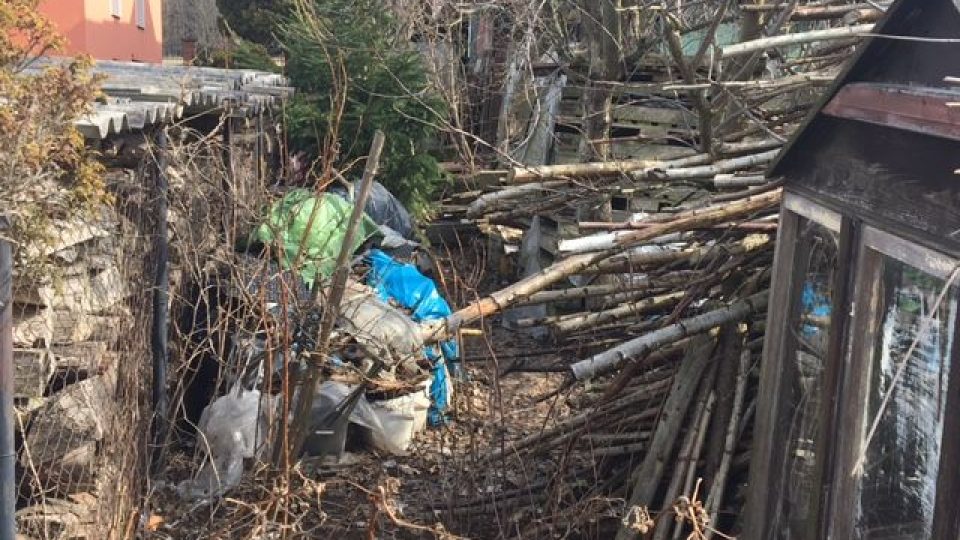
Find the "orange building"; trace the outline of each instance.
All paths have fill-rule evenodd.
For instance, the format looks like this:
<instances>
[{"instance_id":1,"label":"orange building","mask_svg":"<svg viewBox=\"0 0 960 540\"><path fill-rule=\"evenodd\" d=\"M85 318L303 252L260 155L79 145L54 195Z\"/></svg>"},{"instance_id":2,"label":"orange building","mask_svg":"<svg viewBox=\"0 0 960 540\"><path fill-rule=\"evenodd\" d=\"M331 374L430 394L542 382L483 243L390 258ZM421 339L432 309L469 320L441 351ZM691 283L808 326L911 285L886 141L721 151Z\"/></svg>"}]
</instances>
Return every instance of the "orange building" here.
<instances>
[{"instance_id":1,"label":"orange building","mask_svg":"<svg viewBox=\"0 0 960 540\"><path fill-rule=\"evenodd\" d=\"M72 54L86 53L97 59L162 63L162 0L41 0L39 8L60 30L67 40L67 45L63 53Z\"/></svg>"}]
</instances>

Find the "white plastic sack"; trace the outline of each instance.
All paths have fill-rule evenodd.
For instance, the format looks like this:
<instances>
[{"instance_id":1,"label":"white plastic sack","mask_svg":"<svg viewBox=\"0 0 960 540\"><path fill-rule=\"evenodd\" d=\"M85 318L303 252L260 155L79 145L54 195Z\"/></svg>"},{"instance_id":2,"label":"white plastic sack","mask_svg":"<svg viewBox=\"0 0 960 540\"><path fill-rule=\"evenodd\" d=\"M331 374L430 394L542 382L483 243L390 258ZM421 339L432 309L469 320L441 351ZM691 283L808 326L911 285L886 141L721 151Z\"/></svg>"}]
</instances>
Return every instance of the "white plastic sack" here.
<instances>
[{"instance_id":1,"label":"white plastic sack","mask_svg":"<svg viewBox=\"0 0 960 540\"><path fill-rule=\"evenodd\" d=\"M365 288L358 290L349 290L341 306L339 321L341 328L363 345L369 351L383 360L391 369L395 366L389 359L397 361L410 371L417 373L416 360L422 356L423 342L420 338L419 326L403 313L381 301L372 290Z\"/></svg>"},{"instance_id":2,"label":"white plastic sack","mask_svg":"<svg viewBox=\"0 0 960 540\"><path fill-rule=\"evenodd\" d=\"M377 450L394 455L406 455L414 435L423 430L426 424L426 413L430 404L428 386L423 386L421 390L399 398L371 403L362 395L351 413L349 421L367 429L369 443ZM320 387L315 411L335 407L356 387L333 381L325 381Z\"/></svg>"},{"instance_id":3,"label":"white plastic sack","mask_svg":"<svg viewBox=\"0 0 960 540\"><path fill-rule=\"evenodd\" d=\"M269 420L275 412L277 400L274 396L268 396L262 399L259 391L236 388L227 394L216 399L203 410L199 423L198 444L208 457L195 479L184 481L179 487L181 494L193 497L216 497L240 483L243 472L243 460L249 458L259 458L265 448Z\"/></svg>"},{"instance_id":4,"label":"white plastic sack","mask_svg":"<svg viewBox=\"0 0 960 540\"><path fill-rule=\"evenodd\" d=\"M375 447L383 449L388 448L406 453L414 437L425 429L430 401L428 380L418 391L392 399L373 402L371 405L384 429L379 432L371 432L371 440Z\"/></svg>"}]
</instances>

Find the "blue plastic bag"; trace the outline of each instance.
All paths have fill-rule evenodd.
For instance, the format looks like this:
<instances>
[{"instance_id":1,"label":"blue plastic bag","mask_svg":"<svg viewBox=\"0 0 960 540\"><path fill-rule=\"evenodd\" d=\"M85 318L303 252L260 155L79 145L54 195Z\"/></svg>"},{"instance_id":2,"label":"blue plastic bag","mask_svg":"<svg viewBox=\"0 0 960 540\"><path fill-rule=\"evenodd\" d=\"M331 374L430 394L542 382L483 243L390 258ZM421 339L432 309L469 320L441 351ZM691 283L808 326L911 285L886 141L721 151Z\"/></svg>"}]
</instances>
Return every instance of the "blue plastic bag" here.
<instances>
[{"instance_id":1,"label":"blue plastic bag","mask_svg":"<svg viewBox=\"0 0 960 540\"><path fill-rule=\"evenodd\" d=\"M411 310L411 317L416 322L445 318L453 312L448 303L440 294L434 282L420 272L414 265L397 262L381 250L373 249L369 255L371 270L367 277L367 283L377 291L379 297L385 301L393 300L406 309ZM435 346L426 346L425 355L433 364L433 382L430 390L433 404L428 412L428 419L431 425L439 425L445 421L443 414L448 405L446 363L456 363L459 359L459 351L455 339L440 343L439 352Z\"/></svg>"},{"instance_id":2,"label":"blue plastic bag","mask_svg":"<svg viewBox=\"0 0 960 540\"><path fill-rule=\"evenodd\" d=\"M806 313L812 316L822 318L829 318L832 309L829 298L824 294L816 289L814 283L808 281L804 283L801 295L802 310ZM821 329L814 325L805 323L802 327L802 332L806 338L811 339L821 334Z\"/></svg>"}]
</instances>

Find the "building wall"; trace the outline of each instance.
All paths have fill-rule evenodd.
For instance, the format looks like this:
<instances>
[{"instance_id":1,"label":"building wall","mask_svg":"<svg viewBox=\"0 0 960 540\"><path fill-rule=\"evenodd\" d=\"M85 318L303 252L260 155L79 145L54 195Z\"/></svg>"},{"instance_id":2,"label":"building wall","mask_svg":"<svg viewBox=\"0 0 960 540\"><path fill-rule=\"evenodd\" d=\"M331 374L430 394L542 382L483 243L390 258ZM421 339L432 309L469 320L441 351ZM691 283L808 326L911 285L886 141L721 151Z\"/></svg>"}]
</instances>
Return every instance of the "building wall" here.
<instances>
[{"instance_id":1,"label":"building wall","mask_svg":"<svg viewBox=\"0 0 960 540\"><path fill-rule=\"evenodd\" d=\"M86 32L84 0L41 0L39 10L50 19L57 27L60 32L66 39L65 49L63 53L72 55L84 51L86 46Z\"/></svg>"},{"instance_id":2,"label":"building wall","mask_svg":"<svg viewBox=\"0 0 960 540\"><path fill-rule=\"evenodd\" d=\"M86 53L97 59L160 63L162 59L162 8L163 0L141 0L145 9L143 29L139 27L137 9L141 2L137 0L42 0L39 9L56 24L67 38L66 54ZM119 17L112 14L112 4L117 1L120 6Z\"/></svg>"}]
</instances>

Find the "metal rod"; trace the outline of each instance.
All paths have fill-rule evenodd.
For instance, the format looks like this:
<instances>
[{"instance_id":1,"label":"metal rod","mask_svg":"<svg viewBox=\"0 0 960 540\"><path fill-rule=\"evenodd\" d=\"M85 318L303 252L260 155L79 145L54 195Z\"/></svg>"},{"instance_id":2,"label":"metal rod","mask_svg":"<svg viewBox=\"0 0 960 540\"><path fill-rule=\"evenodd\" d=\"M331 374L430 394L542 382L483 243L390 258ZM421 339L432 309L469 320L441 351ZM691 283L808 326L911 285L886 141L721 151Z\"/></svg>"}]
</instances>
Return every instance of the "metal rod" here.
<instances>
[{"instance_id":1,"label":"metal rod","mask_svg":"<svg viewBox=\"0 0 960 540\"><path fill-rule=\"evenodd\" d=\"M235 216L235 198L237 191L235 183L235 170L233 161L232 142L233 121L232 110L228 108L223 119L222 132L222 157L224 168L224 176L222 182L224 193L224 232L227 238L232 240L233 236L233 229L236 225Z\"/></svg>"},{"instance_id":2,"label":"metal rod","mask_svg":"<svg viewBox=\"0 0 960 540\"><path fill-rule=\"evenodd\" d=\"M16 472L17 453L14 440L16 425L16 419L13 407L13 315L11 306L13 298L13 259L9 242L0 238L0 540L15 540L17 525L15 514L17 507Z\"/></svg>"},{"instance_id":3,"label":"metal rod","mask_svg":"<svg viewBox=\"0 0 960 540\"><path fill-rule=\"evenodd\" d=\"M167 141L166 134L161 130L157 137L158 152L156 178L157 198L156 209L157 227L155 246L156 261L152 299L153 317L151 333L151 346L153 359L153 383L152 390L154 442L155 446L152 456L152 464L155 470L159 463L165 437L167 432L165 422L168 411L168 397L166 392L168 352L169 248L168 241L168 180L166 174L166 157Z\"/></svg>"},{"instance_id":4,"label":"metal rod","mask_svg":"<svg viewBox=\"0 0 960 540\"><path fill-rule=\"evenodd\" d=\"M12 257L11 246L6 240L0 239L0 540L14 540L16 533L15 513L16 509L15 468L16 455L15 444L15 414L14 407L12 315Z\"/></svg>"}]
</instances>

